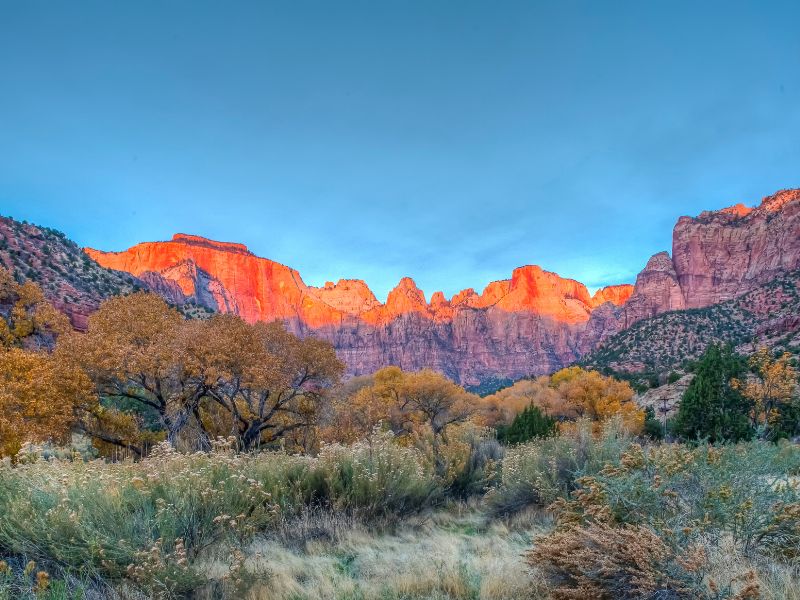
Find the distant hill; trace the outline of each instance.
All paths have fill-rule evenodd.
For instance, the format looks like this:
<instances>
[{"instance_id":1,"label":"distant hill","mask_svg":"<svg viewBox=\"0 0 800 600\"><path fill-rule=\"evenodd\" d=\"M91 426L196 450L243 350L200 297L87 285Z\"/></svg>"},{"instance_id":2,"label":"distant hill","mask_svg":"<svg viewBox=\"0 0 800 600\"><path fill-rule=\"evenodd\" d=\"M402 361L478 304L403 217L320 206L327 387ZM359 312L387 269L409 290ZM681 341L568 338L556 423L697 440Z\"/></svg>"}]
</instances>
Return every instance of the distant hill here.
<instances>
[{"instance_id":1,"label":"distant hill","mask_svg":"<svg viewBox=\"0 0 800 600\"><path fill-rule=\"evenodd\" d=\"M0 217L0 264L11 271L18 281L30 280L38 284L50 302L69 317L72 324L76 329L85 329L88 318L106 298L152 288L151 284L127 273L106 268L100 265L60 231L23 222L7 217ZM182 312L191 317L205 316L211 312L208 308L188 303L179 306Z\"/></svg>"}]
</instances>

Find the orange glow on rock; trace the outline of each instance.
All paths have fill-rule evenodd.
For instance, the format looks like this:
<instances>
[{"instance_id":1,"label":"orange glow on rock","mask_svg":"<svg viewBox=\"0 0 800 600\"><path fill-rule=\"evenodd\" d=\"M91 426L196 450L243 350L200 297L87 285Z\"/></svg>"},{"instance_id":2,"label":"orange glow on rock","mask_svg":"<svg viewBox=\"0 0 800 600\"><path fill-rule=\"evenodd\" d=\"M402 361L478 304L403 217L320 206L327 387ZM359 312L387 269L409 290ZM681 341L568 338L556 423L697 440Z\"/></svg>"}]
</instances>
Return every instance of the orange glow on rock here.
<instances>
[{"instance_id":1,"label":"orange glow on rock","mask_svg":"<svg viewBox=\"0 0 800 600\"><path fill-rule=\"evenodd\" d=\"M373 326L384 325L405 314L413 313L440 322L451 321L458 310L495 308L507 312L522 312L539 314L559 322L573 324L587 321L594 308L607 301L620 305L627 301L633 289L630 285L610 286L590 296L586 287L577 281L563 278L538 266L524 266L514 270L511 279L491 282L479 296L471 287L447 300L442 292L435 292L429 303L412 278L404 277L388 295L386 303L381 304L364 281L356 279L339 280L336 284L328 282L322 287L307 286L297 271L279 263L254 255L242 244L212 241L199 236L176 234L171 241L142 243L122 252L105 252L87 248L86 253L104 267L127 272L139 277L158 277L179 289L185 297L210 297L221 312L235 312L249 322L299 318L306 325L312 328L335 326L346 320L356 319Z\"/></svg>"}]
</instances>

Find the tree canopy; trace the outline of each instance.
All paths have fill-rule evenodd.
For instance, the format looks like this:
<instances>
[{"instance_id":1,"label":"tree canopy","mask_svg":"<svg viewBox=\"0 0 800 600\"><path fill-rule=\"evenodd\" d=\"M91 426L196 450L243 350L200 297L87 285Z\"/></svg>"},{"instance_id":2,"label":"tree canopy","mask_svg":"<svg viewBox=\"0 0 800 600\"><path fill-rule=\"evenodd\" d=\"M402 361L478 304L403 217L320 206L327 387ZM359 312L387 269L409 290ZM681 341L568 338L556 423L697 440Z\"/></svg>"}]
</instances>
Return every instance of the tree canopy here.
<instances>
[{"instance_id":1,"label":"tree canopy","mask_svg":"<svg viewBox=\"0 0 800 600\"><path fill-rule=\"evenodd\" d=\"M191 449L209 449L212 435L234 435L242 448L250 448L309 426L317 411L322 389L338 380L344 368L329 343L312 338L300 339L285 330L281 323L248 324L235 315L215 315L205 320L186 320L158 296L142 292L107 300L89 320L87 333L70 335L58 348L59 359L80 368L91 381L97 396L103 400L95 410L85 412L80 423L87 434L142 454L149 438L145 425L149 419L174 445Z\"/></svg>"}]
</instances>

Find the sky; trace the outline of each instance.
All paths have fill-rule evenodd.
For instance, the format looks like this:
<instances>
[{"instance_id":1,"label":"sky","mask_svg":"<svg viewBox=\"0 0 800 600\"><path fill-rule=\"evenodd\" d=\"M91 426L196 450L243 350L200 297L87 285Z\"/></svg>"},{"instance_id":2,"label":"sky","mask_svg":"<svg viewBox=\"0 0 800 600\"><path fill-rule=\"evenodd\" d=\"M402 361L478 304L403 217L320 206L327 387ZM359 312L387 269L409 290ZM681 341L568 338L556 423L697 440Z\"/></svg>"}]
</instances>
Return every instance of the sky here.
<instances>
[{"instance_id":1,"label":"sky","mask_svg":"<svg viewBox=\"0 0 800 600\"><path fill-rule=\"evenodd\" d=\"M779 189L800 186L800 2L595 1L339 0L113 2L0 0L0 214L60 229L80 245L119 251L139 242L168 239L177 231L246 244L253 252L296 268L312 286L344 278L363 278L381 299L404 276L412 276L428 297L438 289L450 294L510 276L512 268L531 263L594 287L633 280L650 255L669 248L676 218L741 202L751 205Z\"/></svg>"}]
</instances>

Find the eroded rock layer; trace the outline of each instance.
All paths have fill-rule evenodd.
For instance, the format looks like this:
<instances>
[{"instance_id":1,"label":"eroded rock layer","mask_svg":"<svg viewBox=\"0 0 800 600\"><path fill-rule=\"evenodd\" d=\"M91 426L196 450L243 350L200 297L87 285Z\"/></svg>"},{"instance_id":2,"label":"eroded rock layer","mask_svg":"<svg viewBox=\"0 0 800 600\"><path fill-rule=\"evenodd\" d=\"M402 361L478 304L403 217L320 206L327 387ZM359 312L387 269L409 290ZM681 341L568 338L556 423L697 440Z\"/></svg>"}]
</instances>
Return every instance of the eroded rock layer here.
<instances>
[{"instance_id":1,"label":"eroded rock layer","mask_svg":"<svg viewBox=\"0 0 800 600\"><path fill-rule=\"evenodd\" d=\"M633 285L608 286L591 295L583 284L531 265L515 268L510 279L490 283L480 294L470 287L447 299L442 292L434 292L429 301L411 278L403 278L382 304L362 280L349 279L316 287L306 285L296 270L253 254L244 246L177 233L171 241L142 243L122 252L85 251L102 266L132 274L174 303L191 302L219 311L236 313L249 321L282 319L297 333L318 335L332 341L351 374L367 373L391 363L407 369L435 368L464 383L473 384L490 377L517 377L548 372L570 363L614 334L637 322L668 311L708 306L735 297L785 272L800 268L800 190L786 190L764 199L756 209L741 205L692 217L680 217L673 231L673 255L663 252L653 255Z\"/></svg>"}]
</instances>

